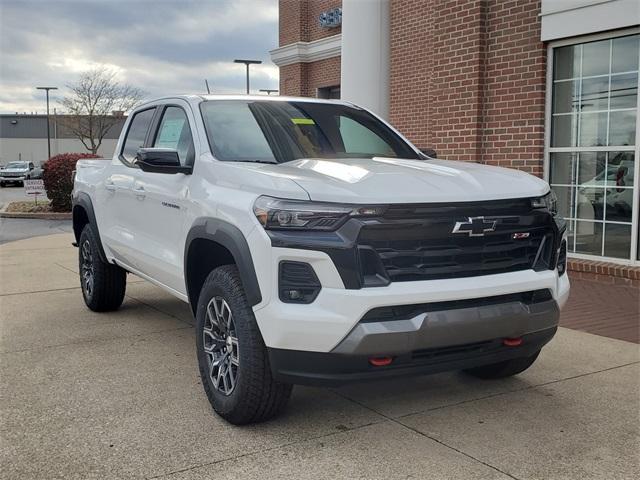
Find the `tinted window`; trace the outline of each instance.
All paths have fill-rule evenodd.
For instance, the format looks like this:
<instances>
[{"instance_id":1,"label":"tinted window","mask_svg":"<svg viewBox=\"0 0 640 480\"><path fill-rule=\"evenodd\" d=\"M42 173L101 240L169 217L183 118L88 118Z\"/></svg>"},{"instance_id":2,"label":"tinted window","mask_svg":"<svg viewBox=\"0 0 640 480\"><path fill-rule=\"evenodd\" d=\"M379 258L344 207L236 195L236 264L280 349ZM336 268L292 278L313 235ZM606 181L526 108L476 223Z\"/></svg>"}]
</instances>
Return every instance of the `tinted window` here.
<instances>
[{"instance_id":1,"label":"tinted window","mask_svg":"<svg viewBox=\"0 0 640 480\"><path fill-rule=\"evenodd\" d=\"M192 164L195 153L192 134L186 114L182 108L170 106L165 109L153 146L159 148L167 148L177 150L182 164Z\"/></svg>"},{"instance_id":2,"label":"tinted window","mask_svg":"<svg viewBox=\"0 0 640 480\"><path fill-rule=\"evenodd\" d=\"M155 108L142 111L135 114L131 122L124 144L122 155L127 161L131 161L134 159L138 149L144 146L144 142L152 119L155 112Z\"/></svg>"},{"instance_id":3,"label":"tinted window","mask_svg":"<svg viewBox=\"0 0 640 480\"><path fill-rule=\"evenodd\" d=\"M284 162L304 158L371 158L376 156L414 159L421 158L410 146L378 119L365 111L346 105L327 103L267 101L220 101L202 102L201 109L210 144L216 157L221 160L231 161Z\"/></svg>"}]
</instances>

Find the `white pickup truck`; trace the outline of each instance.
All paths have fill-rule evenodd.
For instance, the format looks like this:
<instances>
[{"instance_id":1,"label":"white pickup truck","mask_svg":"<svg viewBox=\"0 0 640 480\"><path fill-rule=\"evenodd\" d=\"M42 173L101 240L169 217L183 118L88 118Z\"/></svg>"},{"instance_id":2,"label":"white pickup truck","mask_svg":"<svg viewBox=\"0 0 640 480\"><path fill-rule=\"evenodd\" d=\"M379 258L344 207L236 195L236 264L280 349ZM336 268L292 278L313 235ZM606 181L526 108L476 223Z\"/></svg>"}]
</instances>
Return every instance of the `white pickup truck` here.
<instances>
[{"instance_id":1,"label":"white pickup truck","mask_svg":"<svg viewBox=\"0 0 640 480\"><path fill-rule=\"evenodd\" d=\"M294 384L332 385L461 369L481 378L501 378L527 370L557 329L559 311L569 295L566 261L565 221L557 215L555 198L546 182L520 171L470 163L438 160L422 153L391 126L368 111L347 102L264 96L175 96L151 101L137 108L128 118L112 160L79 160L73 195L73 225L78 248L82 291L87 307L98 312L117 309L124 299L127 272L139 275L189 304L196 319L196 352L205 392L215 411L231 423L242 424L271 418L284 408Z\"/></svg>"}]
</instances>

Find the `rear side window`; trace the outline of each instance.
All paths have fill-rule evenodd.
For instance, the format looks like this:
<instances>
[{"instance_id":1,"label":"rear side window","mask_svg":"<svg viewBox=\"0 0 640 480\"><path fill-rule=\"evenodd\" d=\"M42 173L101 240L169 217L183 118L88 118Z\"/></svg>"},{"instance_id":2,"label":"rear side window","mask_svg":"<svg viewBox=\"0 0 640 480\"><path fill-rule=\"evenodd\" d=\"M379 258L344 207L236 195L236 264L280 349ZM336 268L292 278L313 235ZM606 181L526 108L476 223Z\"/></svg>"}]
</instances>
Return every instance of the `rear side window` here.
<instances>
[{"instance_id":1,"label":"rear side window","mask_svg":"<svg viewBox=\"0 0 640 480\"><path fill-rule=\"evenodd\" d=\"M193 139L187 116L181 107L168 106L164 112L153 146L157 148L167 148L177 150L181 164L184 165L192 165L194 160L195 153Z\"/></svg>"},{"instance_id":2,"label":"rear side window","mask_svg":"<svg viewBox=\"0 0 640 480\"><path fill-rule=\"evenodd\" d=\"M129 127L122 151L122 156L127 162L132 162L136 155L138 149L144 146L145 139L155 112L155 108L151 108L137 113L134 116Z\"/></svg>"}]
</instances>

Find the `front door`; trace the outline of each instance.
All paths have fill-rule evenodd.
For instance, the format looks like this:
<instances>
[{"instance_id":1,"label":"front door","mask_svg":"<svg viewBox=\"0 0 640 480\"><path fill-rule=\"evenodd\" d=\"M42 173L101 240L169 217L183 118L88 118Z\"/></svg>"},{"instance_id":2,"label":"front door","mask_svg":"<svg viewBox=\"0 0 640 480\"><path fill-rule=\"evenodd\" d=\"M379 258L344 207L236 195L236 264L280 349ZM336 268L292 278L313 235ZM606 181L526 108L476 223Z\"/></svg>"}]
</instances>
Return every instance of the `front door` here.
<instances>
[{"instance_id":1,"label":"front door","mask_svg":"<svg viewBox=\"0 0 640 480\"><path fill-rule=\"evenodd\" d=\"M154 173L137 170L132 192L136 199L134 212L139 233L139 250L137 254L142 272L166 286L182 294L186 293L183 274L184 241L186 237L188 200L191 175ZM192 165L196 155L191 125L193 121L188 103L160 105L159 119L157 127L150 137L149 146L157 148L167 148L177 150L182 165Z\"/></svg>"}]
</instances>

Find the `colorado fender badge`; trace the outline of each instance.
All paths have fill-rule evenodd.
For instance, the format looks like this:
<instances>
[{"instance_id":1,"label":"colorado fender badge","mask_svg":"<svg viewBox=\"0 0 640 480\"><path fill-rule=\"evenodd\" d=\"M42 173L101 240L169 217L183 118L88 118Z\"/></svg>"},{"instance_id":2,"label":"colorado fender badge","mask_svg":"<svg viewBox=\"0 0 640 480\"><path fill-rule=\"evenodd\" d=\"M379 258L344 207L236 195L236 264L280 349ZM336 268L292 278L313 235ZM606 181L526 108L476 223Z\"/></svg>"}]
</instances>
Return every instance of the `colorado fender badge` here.
<instances>
[{"instance_id":1,"label":"colorado fender badge","mask_svg":"<svg viewBox=\"0 0 640 480\"><path fill-rule=\"evenodd\" d=\"M527 232L516 232L518 233L513 233L512 236L513 239L524 239L529 237L531 233Z\"/></svg>"}]
</instances>

